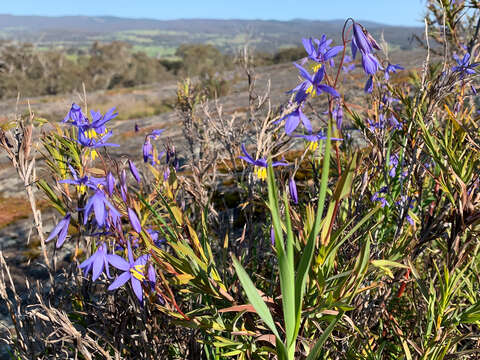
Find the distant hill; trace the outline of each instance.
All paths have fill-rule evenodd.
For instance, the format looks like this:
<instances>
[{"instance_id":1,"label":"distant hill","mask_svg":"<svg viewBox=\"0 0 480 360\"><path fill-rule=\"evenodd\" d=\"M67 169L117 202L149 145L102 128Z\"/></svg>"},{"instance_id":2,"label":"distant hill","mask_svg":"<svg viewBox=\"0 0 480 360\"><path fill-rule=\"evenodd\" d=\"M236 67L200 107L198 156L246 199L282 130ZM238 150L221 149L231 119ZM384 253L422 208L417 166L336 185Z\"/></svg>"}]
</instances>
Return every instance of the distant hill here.
<instances>
[{"instance_id":1,"label":"distant hill","mask_svg":"<svg viewBox=\"0 0 480 360\"><path fill-rule=\"evenodd\" d=\"M122 18L107 16L96 17L90 16L70 16L56 17L34 16L19 16L0 14L0 39L35 43L40 48L60 47L82 49L88 47L95 41L111 41L118 40L131 43L135 49L144 50L150 55L161 56L173 55L179 45L187 43L205 43L214 45L226 52L232 52L248 40L258 51L273 52L281 48L301 46L301 37L318 37L324 33L339 43L344 20L319 21L298 19L288 21L266 20L228 20L194 19L163 20ZM394 48L409 49L413 47L410 39L413 33L419 34L422 32L422 28L393 26L365 21L361 21L377 39L383 31L385 40Z\"/></svg>"}]
</instances>

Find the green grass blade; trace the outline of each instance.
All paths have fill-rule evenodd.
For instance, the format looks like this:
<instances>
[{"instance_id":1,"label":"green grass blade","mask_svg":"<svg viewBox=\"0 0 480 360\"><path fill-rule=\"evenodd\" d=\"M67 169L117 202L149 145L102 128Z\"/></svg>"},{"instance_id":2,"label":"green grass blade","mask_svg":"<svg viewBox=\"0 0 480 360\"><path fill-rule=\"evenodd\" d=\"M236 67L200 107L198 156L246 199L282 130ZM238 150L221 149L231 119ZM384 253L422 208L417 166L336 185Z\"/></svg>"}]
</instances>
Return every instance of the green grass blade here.
<instances>
[{"instance_id":1,"label":"green grass blade","mask_svg":"<svg viewBox=\"0 0 480 360\"><path fill-rule=\"evenodd\" d=\"M332 320L329 325L322 334L320 338L315 344L308 356L306 360L316 360L320 359L320 353L325 342L328 338L333 330L338 321L340 320L344 313L344 311L340 311L337 316L333 319Z\"/></svg>"},{"instance_id":2,"label":"green grass blade","mask_svg":"<svg viewBox=\"0 0 480 360\"><path fill-rule=\"evenodd\" d=\"M280 340L280 337L271 314L266 304L262 298L259 294L255 286L243 267L234 256L233 258L233 264L234 266L240 281L245 291L250 302L260 317L276 337Z\"/></svg>"}]
</instances>

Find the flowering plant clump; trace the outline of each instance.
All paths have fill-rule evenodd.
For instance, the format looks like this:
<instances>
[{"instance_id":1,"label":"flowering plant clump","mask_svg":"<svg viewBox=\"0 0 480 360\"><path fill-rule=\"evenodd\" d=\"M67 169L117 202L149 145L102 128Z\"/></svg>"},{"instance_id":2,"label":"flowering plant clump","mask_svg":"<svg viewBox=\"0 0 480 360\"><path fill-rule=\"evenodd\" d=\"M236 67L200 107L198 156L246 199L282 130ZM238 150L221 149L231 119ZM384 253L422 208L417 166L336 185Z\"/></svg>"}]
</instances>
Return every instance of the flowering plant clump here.
<instances>
[{"instance_id":1,"label":"flowering plant clump","mask_svg":"<svg viewBox=\"0 0 480 360\"><path fill-rule=\"evenodd\" d=\"M293 83L283 106L274 107L265 97L254 95L254 82L249 82L249 115L243 122L238 118L226 119L217 101L213 106L189 80L178 86L178 112L182 120L183 139L171 139L168 129L135 130L141 141L137 154L121 155L113 130L116 113L84 112L85 106L73 105L62 123L42 136L43 150L50 177L35 181L60 215L46 238L47 247L72 250L70 275L75 285L65 292L70 306L64 309L73 329L86 335L78 349L84 355L91 350L106 358L303 359L426 359L467 358L477 355L480 329L480 248L478 237L480 222L480 139L475 88L478 62L477 37L470 39L461 16L468 6L464 1L431 1L428 25L442 49L463 49L454 56L441 56L443 63L434 64L429 54L422 69L412 69L389 59L385 44L377 42L364 26L351 18L345 22L340 46L325 36L303 38L305 57L291 65L299 74L299 85ZM41 346L42 356L60 349L71 355L78 351L57 341ZM346 94L347 86L355 87L361 96L354 101ZM243 65L250 80L255 77L246 53ZM0 143L9 150L6 133L1 134ZM28 352L25 347L14 348L19 357ZM440 31L446 21L449 32ZM428 43L427 51L439 51ZM52 269L52 285L58 276ZM57 327L51 338L62 333Z\"/></svg>"}]
</instances>

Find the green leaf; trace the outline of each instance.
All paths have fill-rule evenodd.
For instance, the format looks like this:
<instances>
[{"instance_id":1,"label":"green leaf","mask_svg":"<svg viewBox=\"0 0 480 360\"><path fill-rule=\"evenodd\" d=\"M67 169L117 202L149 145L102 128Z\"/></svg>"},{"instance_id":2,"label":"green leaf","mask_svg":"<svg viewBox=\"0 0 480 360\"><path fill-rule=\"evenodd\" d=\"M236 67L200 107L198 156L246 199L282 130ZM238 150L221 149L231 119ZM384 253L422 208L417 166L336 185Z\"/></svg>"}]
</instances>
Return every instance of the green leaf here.
<instances>
[{"instance_id":1,"label":"green leaf","mask_svg":"<svg viewBox=\"0 0 480 360\"><path fill-rule=\"evenodd\" d=\"M323 346L325 342L328 338L333 330L336 324L342 317L344 313L344 311L340 311L337 316L333 319L332 320L329 325L322 334L319 339L315 344L308 356L306 360L316 360L320 359L320 354Z\"/></svg>"},{"instance_id":2,"label":"green leaf","mask_svg":"<svg viewBox=\"0 0 480 360\"><path fill-rule=\"evenodd\" d=\"M246 272L243 267L238 261L234 255L233 257L233 264L234 266L240 281L245 291L250 302L260 317L265 323L281 343L280 337L271 314L266 304L262 298L259 294L258 291L249 276Z\"/></svg>"},{"instance_id":3,"label":"green leaf","mask_svg":"<svg viewBox=\"0 0 480 360\"><path fill-rule=\"evenodd\" d=\"M297 268L297 275L295 281L295 297L296 301L297 325L296 331L298 331L301 310L306 283L307 278L311 263L315 250L315 243L321 228L321 218L323 214L328 183L328 178L330 166L331 138L331 123L329 122L327 134L327 139L325 147L325 153L323 161L322 174L319 193L319 197L317 211L312 230L309 234L308 239Z\"/></svg>"}]
</instances>

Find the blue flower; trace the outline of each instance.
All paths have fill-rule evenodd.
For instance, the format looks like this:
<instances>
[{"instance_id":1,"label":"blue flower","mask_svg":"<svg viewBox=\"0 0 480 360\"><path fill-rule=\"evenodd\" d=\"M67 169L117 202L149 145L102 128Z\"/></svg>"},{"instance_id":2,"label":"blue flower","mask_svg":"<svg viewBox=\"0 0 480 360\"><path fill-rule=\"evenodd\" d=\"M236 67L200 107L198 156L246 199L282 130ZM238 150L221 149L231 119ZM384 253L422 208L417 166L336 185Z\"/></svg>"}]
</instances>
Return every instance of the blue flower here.
<instances>
[{"instance_id":1,"label":"blue flower","mask_svg":"<svg viewBox=\"0 0 480 360\"><path fill-rule=\"evenodd\" d=\"M96 281L103 271L105 269L108 278L111 278L109 271L108 258L107 251L107 247L105 243L102 243L98 248L96 252L89 258L84 261L80 264L80 268L84 270L84 277L92 270L92 280Z\"/></svg>"},{"instance_id":2,"label":"blue flower","mask_svg":"<svg viewBox=\"0 0 480 360\"><path fill-rule=\"evenodd\" d=\"M465 75L469 74L472 75L476 73L474 69L472 68L474 68L480 64L479 62L475 63L469 64L470 60L470 54L467 52L461 60L455 53L453 56L457 63L457 66L454 66L452 69L453 72L460 72L462 79Z\"/></svg>"},{"instance_id":3,"label":"blue flower","mask_svg":"<svg viewBox=\"0 0 480 360\"><path fill-rule=\"evenodd\" d=\"M378 44L375 40L365 28L361 25L355 22L353 24L353 36L351 44L352 55L354 59L356 56L357 50L360 50L362 54L368 54L372 53L374 49L381 50Z\"/></svg>"},{"instance_id":4,"label":"blue flower","mask_svg":"<svg viewBox=\"0 0 480 360\"><path fill-rule=\"evenodd\" d=\"M239 158L245 161L250 164L254 165L254 172L260 180L265 180L267 177L267 170L268 165L267 161L263 158L258 159L256 160L251 157L248 153L246 149L244 144L242 144L241 147L243 152L245 156L239 156ZM273 162L272 165L273 167L280 166L286 166L289 164L285 162Z\"/></svg>"},{"instance_id":5,"label":"blue flower","mask_svg":"<svg viewBox=\"0 0 480 360\"><path fill-rule=\"evenodd\" d=\"M302 42L307 53L309 58L314 61L319 63L323 63L331 59L336 56L339 52L343 50L343 46L336 46L332 48L329 46L333 40L325 38L327 37L323 34L321 40L309 38L309 39L303 38Z\"/></svg>"},{"instance_id":6,"label":"blue flower","mask_svg":"<svg viewBox=\"0 0 480 360\"><path fill-rule=\"evenodd\" d=\"M97 134L100 135L104 134L107 132L105 126L106 123L114 118L118 115L118 113L114 113L115 108L110 108L112 109L108 110L106 114L102 116L100 112L90 111L92 119L91 123L88 128L94 129Z\"/></svg>"},{"instance_id":7,"label":"blue flower","mask_svg":"<svg viewBox=\"0 0 480 360\"><path fill-rule=\"evenodd\" d=\"M298 70L301 77L305 80L295 88L289 91L289 93L293 92L297 92L295 99L295 101L299 104L305 100L308 95L315 96L320 94L325 91L335 97L339 97L340 95L336 90L329 86L321 83L324 77L325 71L323 66L318 69L313 76L304 68L300 64L294 63Z\"/></svg>"},{"instance_id":8,"label":"blue flower","mask_svg":"<svg viewBox=\"0 0 480 360\"><path fill-rule=\"evenodd\" d=\"M130 220L130 222L133 228L137 233L141 233L141 225L139 220L135 212L135 211L130 208L128 208L128 216Z\"/></svg>"},{"instance_id":9,"label":"blue flower","mask_svg":"<svg viewBox=\"0 0 480 360\"><path fill-rule=\"evenodd\" d=\"M400 130L402 129L402 125L393 115L388 118L390 126L392 126L393 129Z\"/></svg>"},{"instance_id":10,"label":"blue flower","mask_svg":"<svg viewBox=\"0 0 480 360\"><path fill-rule=\"evenodd\" d=\"M72 125L77 126L77 127L82 126L88 124L88 121L82 112L80 106L74 103L73 103L71 107L71 108L66 116L62 121L62 122L66 123L70 120L72 120Z\"/></svg>"},{"instance_id":11,"label":"blue flower","mask_svg":"<svg viewBox=\"0 0 480 360\"><path fill-rule=\"evenodd\" d=\"M138 170L134 164L131 160L128 160L128 163L130 171L136 180L138 184L139 183L141 182L141 178L139 173Z\"/></svg>"},{"instance_id":12,"label":"blue flower","mask_svg":"<svg viewBox=\"0 0 480 360\"><path fill-rule=\"evenodd\" d=\"M112 173L110 172L108 172L106 179L107 190L110 196L112 195L115 188L115 179Z\"/></svg>"},{"instance_id":13,"label":"blue flower","mask_svg":"<svg viewBox=\"0 0 480 360\"><path fill-rule=\"evenodd\" d=\"M378 70L381 66L378 60L372 53L364 54L362 52L362 66L364 70L367 75L374 75Z\"/></svg>"},{"instance_id":14,"label":"blue flower","mask_svg":"<svg viewBox=\"0 0 480 360\"><path fill-rule=\"evenodd\" d=\"M143 158L145 163L149 162L149 160L153 159L153 148L149 138L148 136L145 140L143 147Z\"/></svg>"},{"instance_id":15,"label":"blue flower","mask_svg":"<svg viewBox=\"0 0 480 360\"><path fill-rule=\"evenodd\" d=\"M333 110L332 113L333 118L336 120L336 126L338 130L341 130L343 121L343 107L340 102Z\"/></svg>"},{"instance_id":16,"label":"blue flower","mask_svg":"<svg viewBox=\"0 0 480 360\"><path fill-rule=\"evenodd\" d=\"M106 133L98 139L96 137L92 136L90 130L82 130L80 127L77 142L83 146L89 148L92 159L93 161L98 154L96 150L97 148L111 146L116 147L120 146L117 144L109 143L105 142L113 135L111 131Z\"/></svg>"},{"instance_id":17,"label":"blue flower","mask_svg":"<svg viewBox=\"0 0 480 360\"><path fill-rule=\"evenodd\" d=\"M89 188L95 190L101 185L105 186L106 182L105 183L105 178L97 178L93 177L85 176L79 178L77 173L73 167L69 163L68 166L73 177L73 179L68 179L60 180L59 183L64 183L72 185L76 185L77 192L81 194L85 193L86 188Z\"/></svg>"},{"instance_id":18,"label":"blue flower","mask_svg":"<svg viewBox=\"0 0 480 360\"><path fill-rule=\"evenodd\" d=\"M115 254L111 254L107 256L108 261L111 265L120 270L125 271L116 278L112 284L107 289L111 291L116 289L123 285L128 281L130 281L134 292L139 301L143 302L143 293L141 284L145 279L145 267L148 260L148 255L143 255L134 261L133 254L129 240L127 243L128 247L127 252L128 258L128 262L121 257Z\"/></svg>"},{"instance_id":19,"label":"blue flower","mask_svg":"<svg viewBox=\"0 0 480 360\"><path fill-rule=\"evenodd\" d=\"M295 181L293 177L291 177L289 181L289 190L290 196L292 200L295 204L298 204L298 194L296 185Z\"/></svg>"},{"instance_id":20,"label":"blue flower","mask_svg":"<svg viewBox=\"0 0 480 360\"><path fill-rule=\"evenodd\" d=\"M380 191L375 192L371 198L371 201L376 202L380 202L382 208L389 204L385 197L384 196L380 196L380 194L386 194L388 190L389 189L385 186L378 190Z\"/></svg>"},{"instance_id":21,"label":"blue flower","mask_svg":"<svg viewBox=\"0 0 480 360\"><path fill-rule=\"evenodd\" d=\"M120 214L111 203L107 200L103 191L99 189L95 193L94 195L90 197L84 209L84 225L86 225L90 213L94 210L95 219L98 225L102 228L105 224L109 213L114 219L120 218Z\"/></svg>"},{"instance_id":22,"label":"blue flower","mask_svg":"<svg viewBox=\"0 0 480 360\"><path fill-rule=\"evenodd\" d=\"M404 70L404 68L398 64L393 65L390 63L388 63L388 65L385 69L384 76L386 78L384 79L388 81L390 77L389 73L396 73L397 70Z\"/></svg>"},{"instance_id":23,"label":"blue flower","mask_svg":"<svg viewBox=\"0 0 480 360\"><path fill-rule=\"evenodd\" d=\"M65 217L61 220L60 221L52 231L46 240L46 242L50 241L51 240L56 236L58 235L58 237L56 245L57 248L60 248L63 244L65 240L68 233L68 228L70 223L71 215L70 213L67 213Z\"/></svg>"},{"instance_id":24,"label":"blue flower","mask_svg":"<svg viewBox=\"0 0 480 360\"><path fill-rule=\"evenodd\" d=\"M301 121L307 131L311 132L312 130L311 122L310 121L302 111L300 105L296 110L285 116L278 121L286 120L285 121L285 131L287 135L291 135L291 134L298 126L300 122Z\"/></svg>"},{"instance_id":25,"label":"blue flower","mask_svg":"<svg viewBox=\"0 0 480 360\"><path fill-rule=\"evenodd\" d=\"M360 51L362 58L362 65L364 70L367 75L374 75L381 66L377 58L373 54L374 49L380 50L379 46L375 40L368 32L364 27L354 21L353 28L353 35L351 43L352 56L355 58L358 49Z\"/></svg>"},{"instance_id":26,"label":"blue flower","mask_svg":"<svg viewBox=\"0 0 480 360\"><path fill-rule=\"evenodd\" d=\"M102 116L100 112L90 111L92 119L91 121L85 116L81 110L81 107L74 103L73 103L71 108L67 115L62 122L66 123L70 120L73 120L70 124L85 132L88 132L92 136L96 135L90 131L94 130L96 134L101 135L106 132L105 125L106 123L116 117L119 113L113 113L115 108L108 110L106 114Z\"/></svg>"},{"instance_id":27,"label":"blue flower","mask_svg":"<svg viewBox=\"0 0 480 360\"><path fill-rule=\"evenodd\" d=\"M371 93L373 90L373 76L369 76L365 85L364 90L365 93Z\"/></svg>"},{"instance_id":28,"label":"blue flower","mask_svg":"<svg viewBox=\"0 0 480 360\"><path fill-rule=\"evenodd\" d=\"M325 133L321 131L317 132L319 133L311 134L313 133L307 134L298 134L293 136L295 137L302 138L306 140L307 141L309 150L314 151L317 149L319 141L328 139ZM341 141L344 139L338 138L331 138L332 141Z\"/></svg>"},{"instance_id":29,"label":"blue flower","mask_svg":"<svg viewBox=\"0 0 480 360\"><path fill-rule=\"evenodd\" d=\"M367 118L368 128L371 132L375 132L375 130L379 129L383 129L385 126L384 115L382 114L379 115L379 121L377 122L372 121L374 120L368 119Z\"/></svg>"},{"instance_id":30,"label":"blue flower","mask_svg":"<svg viewBox=\"0 0 480 360\"><path fill-rule=\"evenodd\" d=\"M166 130L162 129L154 129L156 130L152 130L147 136L147 137L151 137L155 139L155 140Z\"/></svg>"}]
</instances>

